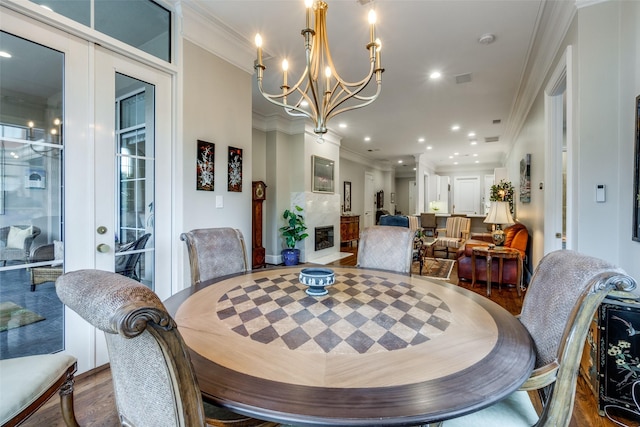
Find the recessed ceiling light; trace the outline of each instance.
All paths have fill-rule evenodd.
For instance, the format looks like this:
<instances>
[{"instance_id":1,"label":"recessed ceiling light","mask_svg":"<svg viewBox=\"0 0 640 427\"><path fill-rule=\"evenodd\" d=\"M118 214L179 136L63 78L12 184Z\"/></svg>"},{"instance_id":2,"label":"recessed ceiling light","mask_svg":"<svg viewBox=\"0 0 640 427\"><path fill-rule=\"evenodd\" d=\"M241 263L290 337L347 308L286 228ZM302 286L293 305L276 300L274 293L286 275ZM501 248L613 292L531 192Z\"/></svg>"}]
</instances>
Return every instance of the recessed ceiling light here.
<instances>
[{"instance_id":1,"label":"recessed ceiling light","mask_svg":"<svg viewBox=\"0 0 640 427\"><path fill-rule=\"evenodd\" d=\"M493 43L495 40L495 35L490 33L486 33L479 37L478 42L478 43L486 45Z\"/></svg>"},{"instance_id":2,"label":"recessed ceiling light","mask_svg":"<svg viewBox=\"0 0 640 427\"><path fill-rule=\"evenodd\" d=\"M473 140L469 143L472 145L477 145L477 141L475 140Z\"/></svg>"},{"instance_id":3,"label":"recessed ceiling light","mask_svg":"<svg viewBox=\"0 0 640 427\"><path fill-rule=\"evenodd\" d=\"M441 77L442 76L441 72L437 71L434 71L430 73L429 76L430 79L437 79Z\"/></svg>"},{"instance_id":4,"label":"recessed ceiling light","mask_svg":"<svg viewBox=\"0 0 640 427\"><path fill-rule=\"evenodd\" d=\"M418 137L418 141L419 143L423 143L425 142L425 138L421 137L419 139Z\"/></svg>"},{"instance_id":5,"label":"recessed ceiling light","mask_svg":"<svg viewBox=\"0 0 640 427\"><path fill-rule=\"evenodd\" d=\"M430 146L427 146L426 149L428 150L430 150L434 147Z\"/></svg>"},{"instance_id":6,"label":"recessed ceiling light","mask_svg":"<svg viewBox=\"0 0 640 427\"><path fill-rule=\"evenodd\" d=\"M476 160L475 163L478 164L479 162L479 160Z\"/></svg>"},{"instance_id":7,"label":"recessed ceiling light","mask_svg":"<svg viewBox=\"0 0 640 427\"><path fill-rule=\"evenodd\" d=\"M416 168L414 166L413 170L416 171Z\"/></svg>"},{"instance_id":8,"label":"recessed ceiling light","mask_svg":"<svg viewBox=\"0 0 640 427\"><path fill-rule=\"evenodd\" d=\"M398 163L401 164L404 162L402 160L398 160Z\"/></svg>"},{"instance_id":9,"label":"recessed ceiling light","mask_svg":"<svg viewBox=\"0 0 640 427\"><path fill-rule=\"evenodd\" d=\"M458 165L458 162L457 161L452 164L457 165Z\"/></svg>"},{"instance_id":10,"label":"recessed ceiling light","mask_svg":"<svg viewBox=\"0 0 640 427\"><path fill-rule=\"evenodd\" d=\"M342 128L346 128L347 126L347 124L345 123L339 123L339 127Z\"/></svg>"},{"instance_id":11,"label":"recessed ceiling light","mask_svg":"<svg viewBox=\"0 0 640 427\"><path fill-rule=\"evenodd\" d=\"M5 51L0 51L0 57L7 58L11 58L12 56L11 54Z\"/></svg>"},{"instance_id":12,"label":"recessed ceiling light","mask_svg":"<svg viewBox=\"0 0 640 427\"><path fill-rule=\"evenodd\" d=\"M451 128L452 131L456 131L460 130L460 125L454 124L456 125L452 125Z\"/></svg>"},{"instance_id":13,"label":"recessed ceiling light","mask_svg":"<svg viewBox=\"0 0 640 427\"><path fill-rule=\"evenodd\" d=\"M449 156L449 159L453 159L453 156Z\"/></svg>"},{"instance_id":14,"label":"recessed ceiling light","mask_svg":"<svg viewBox=\"0 0 640 427\"><path fill-rule=\"evenodd\" d=\"M365 143L366 142L368 142L372 139L371 138L367 136L367 137L364 138Z\"/></svg>"},{"instance_id":15,"label":"recessed ceiling light","mask_svg":"<svg viewBox=\"0 0 640 427\"><path fill-rule=\"evenodd\" d=\"M308 107L308 105L309 105L307 101L302 101L300 105L302 106L300 107Z\"/></svg>"},{"instance_id":16,"label":"recessed ceiling light","mask_svg":"<svg viewBox=\"0 0 640 427\"><path fill-rule=\"evenodd\" d=\"M454 152L454 156L458 156L460 154L458 152Z\"/></svg>"},{"instance_id":17,"label":"recessed ceiling light","mask_svg":"<svg viewBox=\"0 0 640 427\"><path fill-rule=\"evenodd\" d=\"M478 155L479 154L475 153L474 152L473 157L478 157Z\"/></svg>"},{"instance_id":18,"label":"recessed ceiling light","mask_svg":"<svg viewBox=\"0 0 640 427\"><path fill-rule=\"evenodd\" d=\"M476 136L475 132L470 132L468 133L468 137L469 137L471 138Z\"/></svg>"}]
</instances>

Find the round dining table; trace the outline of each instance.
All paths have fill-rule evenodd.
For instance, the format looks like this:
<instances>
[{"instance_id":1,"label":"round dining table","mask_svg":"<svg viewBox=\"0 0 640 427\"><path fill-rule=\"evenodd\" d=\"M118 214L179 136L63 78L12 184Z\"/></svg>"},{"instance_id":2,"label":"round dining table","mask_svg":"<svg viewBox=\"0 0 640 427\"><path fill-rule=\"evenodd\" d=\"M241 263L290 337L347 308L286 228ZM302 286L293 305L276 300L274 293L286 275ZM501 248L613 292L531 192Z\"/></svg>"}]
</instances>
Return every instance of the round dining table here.
<instances>
[{"instance_id":1,"label":"round dining table","mask_svg":"<svg viewBox=\"0 0 640 427\"><path fill-rule=\"evenodd\" d=\"M189 350L199 386L205 398L238 413L269 421L298 426L413 426L438 422L482 409L502 399L518 389L531 373L535 359L531 337L515 316L487 298L443 281L364 268L334 267L335 282L324 296L310 296L299 279L302 266L262 269L200 284L177 293L164 302L175 320Z\"/></svg>"}]
</instances>

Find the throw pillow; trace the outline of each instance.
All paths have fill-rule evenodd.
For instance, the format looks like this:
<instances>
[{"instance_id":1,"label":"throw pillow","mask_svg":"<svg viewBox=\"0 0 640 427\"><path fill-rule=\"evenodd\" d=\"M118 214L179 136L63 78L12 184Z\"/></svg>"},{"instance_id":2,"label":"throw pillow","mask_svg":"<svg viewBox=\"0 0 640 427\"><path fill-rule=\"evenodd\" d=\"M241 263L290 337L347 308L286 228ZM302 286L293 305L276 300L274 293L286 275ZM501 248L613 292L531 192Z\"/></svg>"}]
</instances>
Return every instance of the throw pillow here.
<instances>
[{"instance_id":1,"label":"throw pillow","mask_svg":"<svg viewBox=\"0 0 640 427\"><path fill-rule=\"evenodd\" d=\"M64 249L63 246L63 242L61 241L54 240L54 260L63 260Z\"/></svg>"},{"instance_id":2,"label":"throw pillow","mask_svg":"<svg viewBox=\"0 0 640 427\"><path fill-rule=\"evenodd\" d=\"M7 248L24 249L24 240L32 234L33 230L32 226L22 229L18 227L11 226L8 234L7 241Z\"/></svg>"}]
</instances>

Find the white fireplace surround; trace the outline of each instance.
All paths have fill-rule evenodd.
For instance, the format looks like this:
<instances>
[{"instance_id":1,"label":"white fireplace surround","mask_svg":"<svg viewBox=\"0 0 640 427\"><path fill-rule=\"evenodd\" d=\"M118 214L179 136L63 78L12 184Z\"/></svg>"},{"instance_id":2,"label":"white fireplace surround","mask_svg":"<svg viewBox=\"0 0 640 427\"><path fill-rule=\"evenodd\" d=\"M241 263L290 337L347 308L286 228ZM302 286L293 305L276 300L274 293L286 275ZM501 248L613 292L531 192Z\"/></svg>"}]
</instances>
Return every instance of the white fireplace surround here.
<instances>
[{"instance_id":1,"label":"white fireplace surround","mask_svg":"<svg viewBox=\"0 0 640 427\"><path fill-rule=\"evenodd\" d=\"M329 255L337 255L340 251L340 194L335 193L331 194L307 192L291 193L291 207L299 206L304 209L303 215L305 219L305 223L309 237L298 243L297 247L301 250L300 258L301 262L313 262ZM334 230L334 246L323 250L315 251L314 233L315 227L333 226Z\"/></svg>"}]
</instances>

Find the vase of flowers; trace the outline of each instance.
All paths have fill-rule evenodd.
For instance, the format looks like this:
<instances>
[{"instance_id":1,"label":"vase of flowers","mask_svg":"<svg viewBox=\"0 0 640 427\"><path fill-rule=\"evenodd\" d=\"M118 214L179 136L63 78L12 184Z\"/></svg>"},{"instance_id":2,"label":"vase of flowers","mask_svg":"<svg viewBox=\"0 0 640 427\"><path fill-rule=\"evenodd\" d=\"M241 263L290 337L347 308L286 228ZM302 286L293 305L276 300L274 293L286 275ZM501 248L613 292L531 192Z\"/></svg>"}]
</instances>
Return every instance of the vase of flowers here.
<instances>
[{"instance_id":1,"label":"vase of flowers","mask_svg":"<svg viewBox=\"0 0 640 427\"><path fill-rule=\"evenodd\" d=\"M504 201L509 202L510 209L512 216L514 213L514 207L513 203L514 193L514 188L511 182L503 179L497 184L491 185L491 190L490 201Z\"/></svg>"}]
</instances>

